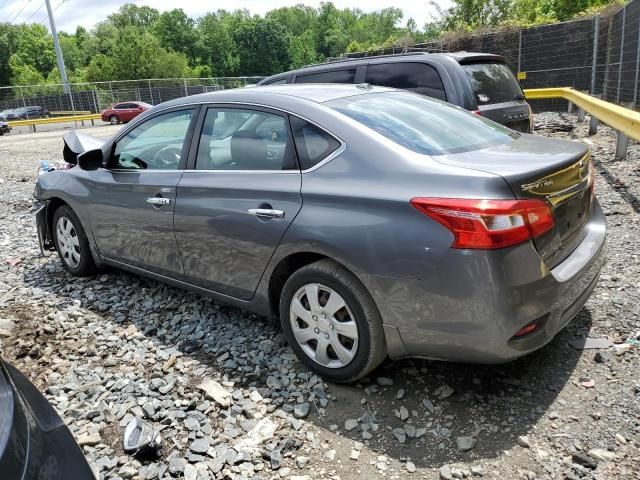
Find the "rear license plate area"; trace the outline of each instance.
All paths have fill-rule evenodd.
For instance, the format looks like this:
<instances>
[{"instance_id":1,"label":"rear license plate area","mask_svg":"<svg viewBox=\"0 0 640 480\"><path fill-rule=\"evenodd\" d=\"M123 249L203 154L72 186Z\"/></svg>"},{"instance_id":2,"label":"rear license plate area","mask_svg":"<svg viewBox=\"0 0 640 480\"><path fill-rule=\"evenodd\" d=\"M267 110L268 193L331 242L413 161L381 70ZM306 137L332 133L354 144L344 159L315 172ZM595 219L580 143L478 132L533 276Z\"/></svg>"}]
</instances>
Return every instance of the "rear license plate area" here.
<instances>
[{"instance_id":1,"label":"rear license plate area","mask_svg":"<svg viewBox=\"0 0 640 480\"><path fill-rule=\"evenodd\" d=\"M586 223L588 219L590 208L591 196L589 190L585 190L575 195L557 206L554 212L560 235L563 242L567 240L580 230Z\"/></svg>"}]
</instances>

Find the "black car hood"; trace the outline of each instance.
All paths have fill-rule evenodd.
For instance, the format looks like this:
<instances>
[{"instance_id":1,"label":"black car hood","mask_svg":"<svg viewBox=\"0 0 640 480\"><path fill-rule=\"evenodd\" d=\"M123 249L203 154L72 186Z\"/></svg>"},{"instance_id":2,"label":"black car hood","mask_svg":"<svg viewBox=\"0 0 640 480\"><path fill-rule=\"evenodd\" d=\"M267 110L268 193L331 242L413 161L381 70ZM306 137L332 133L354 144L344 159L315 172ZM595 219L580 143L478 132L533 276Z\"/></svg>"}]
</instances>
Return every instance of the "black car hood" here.
<instances>
[{"instance_id":1,"label":"black car hood","mask_svg":"<svg viewBox=\"0 0 640 480\"><path fill-rule=\"evenodd\" d=\"M65 162L76 165L77 161L77 156L82 153L92 150L100 149L104 143L104 141L87 134L73 130L75 131L66 132L63 136L64 144L63 155Z\"/></svg>"}]
</instances>

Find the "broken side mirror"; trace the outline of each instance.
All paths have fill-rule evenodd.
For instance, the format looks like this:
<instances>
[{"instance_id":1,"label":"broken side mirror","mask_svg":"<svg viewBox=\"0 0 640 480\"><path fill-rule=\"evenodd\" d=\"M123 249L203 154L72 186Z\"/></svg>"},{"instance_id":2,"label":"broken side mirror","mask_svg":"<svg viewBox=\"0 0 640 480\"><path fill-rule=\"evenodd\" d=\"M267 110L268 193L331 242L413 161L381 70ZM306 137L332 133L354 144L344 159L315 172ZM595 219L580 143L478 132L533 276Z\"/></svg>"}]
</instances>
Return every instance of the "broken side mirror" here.
<instances>
[{"instance_id":1,"label":"broken side mirror","mask_svg":"<svg viewBox=\"0 0 640 480\"><path fill-rule=\"evenodd\" d=\"M95 150L90 150L78 155L77 160L78 165L81 169L89 171L99 169L103 164L103 155L101 149L93 149Z\"/></svg>"}]
</instances>

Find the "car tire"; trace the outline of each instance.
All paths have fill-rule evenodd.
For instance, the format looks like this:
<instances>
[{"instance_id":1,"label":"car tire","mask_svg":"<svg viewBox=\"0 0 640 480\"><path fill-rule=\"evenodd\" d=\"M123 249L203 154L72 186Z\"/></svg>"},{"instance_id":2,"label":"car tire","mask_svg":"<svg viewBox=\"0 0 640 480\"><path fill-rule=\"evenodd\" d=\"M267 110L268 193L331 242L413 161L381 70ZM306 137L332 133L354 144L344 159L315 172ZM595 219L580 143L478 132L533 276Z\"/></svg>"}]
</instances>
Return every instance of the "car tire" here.
<instances>
[{"instance_id":1,"label":"car tire","mask_svg":"<svg viewBox=\"0 0 640 480\"><path fill-rule=\"evenodd\" d=\"M120 122L119 118L115 115L111 115L109 118L109 120L110 124L115 125L119 123Z\"/></svg>"},{"instance_id":2,"label":"car tire","mask_svg":"<svg viewBox=\"0 0 640 480\"><path fill-rule=\"evenodd\" d=\"M285 283L280 298L279 309L281 324L286 340L302 362L328 380L338 383L347 383L360 379L382 363L387 354L381 317L373 299L359 280L345 268L330 260L322 260L302 267L292 274ZM317 303L312 307L309 297L317 297Z\"/></svg>"},{"instance_id":3,"label":"car tire","mask_svg":"<svg viewBox=\"0 0 640 480\"><path fill-rule=\"evenodd\" d=\"M86 234L78 218L69 206L63 205L54 212L52 224L52 237L59 256L65 268L74 276L88 276L96 272L96 268Z\"/></svg>"}]
</instances>

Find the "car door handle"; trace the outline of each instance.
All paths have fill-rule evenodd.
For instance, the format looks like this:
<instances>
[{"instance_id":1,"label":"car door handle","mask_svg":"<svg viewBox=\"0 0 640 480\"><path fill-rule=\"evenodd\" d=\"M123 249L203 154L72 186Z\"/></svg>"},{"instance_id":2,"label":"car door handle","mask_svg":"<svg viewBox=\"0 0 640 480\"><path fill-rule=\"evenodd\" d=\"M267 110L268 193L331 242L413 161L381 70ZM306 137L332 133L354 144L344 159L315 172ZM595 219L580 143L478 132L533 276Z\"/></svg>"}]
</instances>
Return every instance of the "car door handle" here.
<instances>
[{"instance_id":1,"label":"car door handle","mask_svg":"<svg viewBox=\"0 0 640 480\"><path fill-rule=\"evenodd\" d=\"M147 203L151 204L156 206L167 205L171 203L171 199L162 197L148 197L146 200Z\"/></svg>"},{"instance_id":2,"label":"car door handle","mask_svg":"<svg viewBox=\"0 0 640 480\"><path fill-rule=\"evenodd\" d=\"M255 209L249 209L248 212L252 215L259 217L268 218L284 218L285 212L281 210L270 209L264 208L257 208Z\"/></svg>"}]
</instances>

